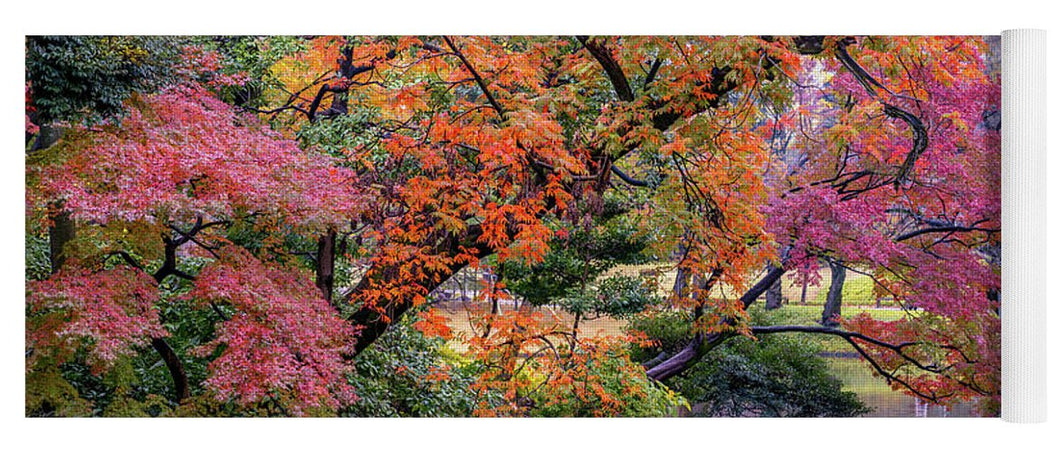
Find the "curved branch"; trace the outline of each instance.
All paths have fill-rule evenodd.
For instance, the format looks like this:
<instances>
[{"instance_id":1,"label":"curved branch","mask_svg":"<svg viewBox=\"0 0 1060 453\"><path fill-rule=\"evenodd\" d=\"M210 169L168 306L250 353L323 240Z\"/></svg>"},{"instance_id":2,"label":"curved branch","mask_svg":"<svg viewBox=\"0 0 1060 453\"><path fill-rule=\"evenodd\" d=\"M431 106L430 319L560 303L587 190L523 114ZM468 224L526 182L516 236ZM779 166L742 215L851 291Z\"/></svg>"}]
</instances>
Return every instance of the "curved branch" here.
<instances>
[{"instance_id":1,"label":"curved branch","mask_svg":"<svg viewBox=\"0 0 1060 453\"><path fill-rule=\"evenodd\" d=\"M600 63L612 84L619 99L626 102L632 102L634 97L628 81L621 67L614 58L611 52L603 43L592 41L586 36L578 36L577 38L595 59Z\"/></svg>"},{"instance_id":2,"label":"curved branch","mask_svg":"<svg viewBox=\"0 0 1060 453\"><path fill-rule=\"evenodd\" d=\"M690 367L702 354L700 350L704 339L702 335L696 335L686 346L671 356L646 371L647 376L655 380L662 381L678 375Z\"/></svg>"},{"instance_id":3,"label":"curved branch","mask_svg":"<svg viewBox=\"0 0 1060 453\"><path fill-rule=\"evenodd\" d=\"M824 35L803 35L793 37L793 42L798 53L805 55L814 55L819 54L824 51Z\"/></svg>"},{"instance_id":4,"label":"curved branch","mask_svg":"<svg viewBox=\"0 0 1060 453\"><path fill-rule=\"evenodd\" d=\"M917 359L908 355L904 349L925 344L920 342L889 343L860 333L822 326L778 325L752 327L752 334L791 333L809 333L831 335L840 337L847 341L856 351L872 365L876 372L885 378L888 382L897 382L912 393L922 398L936 403L950 395L939 395L933 392L929 394L915 388L911 384L894 373L886 370L860 345L854 340L859 340L872 345L892 351L908 363L925 372L936 374L943 374L952 367L941 367L936 364L924 364ZM942 349L956 350L970 364L963 352L951 345L939 345ZM980 390L957 380L973 391L981 392Z\"/></svg>"},{"instance_id":5,"label":"curved branch","mask_svg":"<svg viewBox=\"0 0 1060 453\"><path fill-rule=\"evenodd\" d=\"M951 225L949 226L940 226L924 228L919 230L911 231L895 237L894 241L903 241L923 235L935 233L948 233L969 232L980 231L990 233L998 232L1000 230L997 229L970 227L958 225Z\"/></svg>"},{"instance_id":6,"label":"curved branch","mask_svg":"<svg viewBox=\"0 0 1060 453\"><path fill-rule=\"evenodd\" d=\"M900 167L894 181L895 188L907 179L920 155L925 151L928 145L928 134L922 121L916 116L895 105L881 100L877 88L893 96L897 96L873 77L847 52L846 48L853 40L849 38L838 42L835 52L837 58L844 67L848 70L870 95L884 105L884 113L888 116L905 122L913 132L914 143L912 149L907 153L906 158Z\"/></svg>"},{"instance_id":7,"label":"curved branch","mask_svg":"<svg viewBox=\"0 0 1060 453\"><path fill-rule=\"evenodd\" d=\"M697 332L690 341L680 350L673 355L648 369L646 373L650 378L661 381L680 374L692 366L704 354L731 337L732 333L725 333L706 335ZM681 276L675 282L675 293L680 293L690 294L694 297L705 297L711 290L723 273L722 268L715 268L707 278L692 277L696 287L693 291L685 293L686 289L680 289L676 286L681 284ZM695 319L698 320L703 314L702 307L697 307L695 311Z\"/></svg>"},{"instance_id":8,"label":"curved branch","mask_svg":"<svg viewBox=\"0 0 1060 453\"><path fill-rule=\"evenodd\" d=\"M324 84L318 91L314 97L306 113L308 120L312 121L315 119L317 110L318 110L324 95L328 92L336 92L337 90L332 89L329 84Z\"/></svg>"},{"instance_id":9,"label":"curved branch","mask_svg":"<svg viewBox=\"0 0 1060 453\"><path fill-rule=\"evenodd\" d=\"M772 326L760 326L752 327L752 334L787 333L791 332L806 333L815 333L832 335L841 337L858 339L874 345L900 352L904 348L918 344L913 342L909 342L898 344L894 344L873 338L860 333L838 329L839 328L811 325L776 325Z\"/></svg>"},{"instance_id":10,"label":"curved branch","mask_svg":"<svg viewBox=\"0 0 1060 453\"><path fill-rule=\"evenodd\" d=\"M124 251L116 251L108 253L103 259L109 258L113 256L119 256L129 265L142 271L144 270L143 266L128 253Z\"/></svg>"},{"instance_id":11,"label":"curved branch","mask_svg":"<svg viewBox=\"0 0 1060 453\"><path fill-rule=\"evenodd\" d=\"M884 113L891 117L900 119L906 123L912 130L914 135L914 142L913 147L909 152L899 169L894 183L896 187L906 180L908 176L912 171L916 161L923 152L927 149L928 143L928 136L925 127L919 118L893 105L885 104Z\"/></svg>"},{"instance_id":12,"label":"curved branch","mask_svg":"<svg viewBox=\"0 0 1060 453\"><path fill-rule=\"evenodd\" d=\"M655 79L662 64L663 60L661 57L657 57L653 62L645 78L644 85L646 87L652 83Z\"/></svg>"},{"instance_id":13,"label":"curved branch","mask_svg":"<svg viewBox=\"0 0 1060 453\"><path fill-rule=\"evenodd\" d=\"M777 281L781 278L786 271L783 260L779 266L771 267L769 271L754 285L743 294L739 299L743 305L744 310L748 308Z\"/></svg>"},{"instance_id":14,"label":"curved branch","mask_svg":"<svg viewBox=\"0 0 1060 453\"><path fill-rule=\"evenodd\" d=\"M680 374L690 367L704 354L714 347L720 344L732 336L732 334L715 334L707 337L698 334L682 349L660 363L652 364L646 373L651 378L661 381ZM739 298L745 310L777 281L781 278L786 271L782 262L780 266L773 267L754 285Z\"/></svg>"},{"instance_id":15,"label":"curved branch","mask_svg":"<svg viewBox=\"0 0 1060 453\"><path fill-rule=\"evenodd\" d=\"M632 186L643 187L651 187L647 182L633 178L622 171L615 165L611 165L611 172L620 178L624 182Z\"/></svg>"}]
</instances>

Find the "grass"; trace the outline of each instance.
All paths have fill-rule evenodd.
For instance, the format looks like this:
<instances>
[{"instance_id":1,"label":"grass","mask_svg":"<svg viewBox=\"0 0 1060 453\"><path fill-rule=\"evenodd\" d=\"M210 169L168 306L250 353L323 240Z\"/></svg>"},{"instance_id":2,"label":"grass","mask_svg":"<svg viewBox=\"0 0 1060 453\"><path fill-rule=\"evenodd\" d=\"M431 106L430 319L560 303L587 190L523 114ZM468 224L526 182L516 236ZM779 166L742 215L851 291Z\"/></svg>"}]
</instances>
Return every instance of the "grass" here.
<instances>
[{"instance_id":1,"label":"grass","mask_svg":"<svg viewBox=\"0 0 1060 453\"><path fill-rule=\"evenodd\" d=\"M823 306L827 297L828 288L831 283L831 276L827 269L821 269L819 281L806 287L806 296L805 303L802 302L802 285L795 282L791 274L787 275L782 284L782 296L788 305L804 305ZM873 292L875 283L871 277L862 273L847 271L843 289L843 298L844 306L877 306L877 300ZM641 265L623 265L617 266L604 273L600 278L604 278L618 274L634 276L648 274L657 276L660 295L665 295L672 288L676 278L676 271L672 264L643 264ZM731 288L722 285L712 291L713 297L739 297ZM884 298L879 301L881 307L894 306L890 298ZM754 276L752 282L760 276Z\"/></svg>"},{"instance_id":2,"label":"grass","mask_svg":"<svg viewBox=\"0 0 1060 453\"><path fill-rule=\"evenodd\" d=\"M821 318L822 306L800 305L785 305L778 309L767 312L772 317L780 318L791 324L810 324L818 322ZM847 318L866 313L875 319L885 321L894 321L902 318L906 315L903 310L896 308L881 308L858 306L844 306L841 310L842 316ZM752 313L765 311L762 307L756 305L751 308Z\"/></svg>"}]
</instances>

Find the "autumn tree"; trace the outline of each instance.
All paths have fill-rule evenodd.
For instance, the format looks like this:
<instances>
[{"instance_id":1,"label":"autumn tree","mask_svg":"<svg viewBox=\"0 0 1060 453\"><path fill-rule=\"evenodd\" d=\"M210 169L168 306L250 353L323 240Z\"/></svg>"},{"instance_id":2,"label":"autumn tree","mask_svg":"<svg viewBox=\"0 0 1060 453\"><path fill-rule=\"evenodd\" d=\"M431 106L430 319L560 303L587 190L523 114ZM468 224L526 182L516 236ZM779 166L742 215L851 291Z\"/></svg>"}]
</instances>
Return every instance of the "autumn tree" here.
<instances>
[{"instance_id":1,"label":"autumn tree","mask_svg":"<svg viewBox=\"0 0 1060 453\"><path fill-rule=\"evenodd\" d=\"M158 350L171 371L177 402L191 395L182 364L195 356L208 363L201 391L219 401L295 414L347 406L355 396L343 376L353 371L351 362L410 312L430 304L432 292L461 269L491 266L508 279L490 290L497 298L514 291L566 305L576 313L640 310L655 302L608 307L619 295L639 293L627 282L597 283L594 278L630 246L670 267L677 276L665 304L689 315L689 335L680 347L644 366L630 361L627 338L591 339L541 313L483 311L479 321L488 333L469 340L469 355L485 368L473 388L506 397L504 404L477 407L482 414L554 414L553 409L600 415L643 414L630 394L652 395L653 410L672 403L656 384L688 371L713 348L733 338L792 332L842 337L895 387L939 403L971 396L997 400L998 270L991 256L999 242L998 135L979 120L997 103L997 81L985 73L983 40L968 37L404 37L214 39L185 48L174 78L157 93L136 93L122 103L123 118L97 127L79 127L52 150L31 158L26 216L45 227L47 206L60 203L85 230L61 251L72 257L56 275L28 290L28 373L73 358L102 366L167 336L169 323L154 311L171 303L215 318L201 346ZM822 258L846 270L872 269L876 284L910 312L901 322L841 318L839 326L754 326L746 310L787 272L812 279ZM417 326L433 335L448 335L440 317L426 310ZM796 158L773 161L779 132L793 137L784 145ZM84 295L99 287L111 288L109 304L94 304ZM622 223L620 237L608 237L609 221Z\"/></svg>"},{"instance_id":2,"label":"autumn tree","mask_svg":"<svg viewBox=\"0 0 1060 453\"><path fill-rule=\"evenodd\" d=\"M67 260L54 267L52 278L27 285L27 373L48 373L70 361L87 360L97 374L105 371L149 346L155 349L171 374L174 402L193 396L185 364L193 354L211 358L203 385L214 399L248 405L279 401L278 405L293 415L320 408L335 408L354 399L344 375L350 368L346 355L357 333L315 290L307 291L302 272L278 256L284 231L315 230L346 222L360 203L352 171L332 165L326 156L302 152L294 141L281 136L252 115L242 113L218 99L209 88L230 85L240 77L219 72L219 56L204 48L188 47L182 64L173 68L179 79L154 94L132 94L121 117L90 127L74 125L59 144L34 154L27 168L33 190L27 192L27 216L31 229L48 226L50 207L59 202L80 231L61 248ZM181 320L161 318L159 308L178 307L184 314L205 310L217 317L211 341L175 350L165 339ZM257 247L248 247L234 230L252 230L263 234Z\"/></svg>"}]
</instances>

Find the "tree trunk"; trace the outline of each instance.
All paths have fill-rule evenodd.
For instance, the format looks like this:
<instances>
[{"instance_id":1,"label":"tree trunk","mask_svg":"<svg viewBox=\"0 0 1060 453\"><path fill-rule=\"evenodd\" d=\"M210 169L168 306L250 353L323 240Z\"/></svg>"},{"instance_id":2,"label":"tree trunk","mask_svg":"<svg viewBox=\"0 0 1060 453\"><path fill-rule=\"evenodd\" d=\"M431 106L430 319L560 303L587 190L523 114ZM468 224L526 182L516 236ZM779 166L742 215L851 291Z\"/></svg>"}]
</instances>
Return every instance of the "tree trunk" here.
<instances>
[{"instance_id":1,"label":"tree trunk","mask_svg":"<svg viewBox=\"0 0 1060 453\"><path fill-rule=\"evenodd\" d=\"M766 292L766 300L765 309L770 310L779 309L782 305L782 278L777 278L776 280L769 288ZM770 264L767 268L767 273L772 271L777 268L775 265Z\"/></svg>"},{"instance_id":2,"label":"tree trunk","mask_svg":"<svg viewBox=\"0 0 1060 453\"><path fill-rule=\"evenodd\" d=\"M167 367L173 379L175 387L175 400L178 405L184 399L190 396L190 391L187 376L183 365L176 353L168 343L163 338L152 338L152 346L160 355Z\"/></svg>"},{"instance_id":3,"label":"tree trunk","mask_svg":"<svg viewBox=\"0 0 1060 453\"><path fill-rule=\"evenodd\" d=\"M76 235L75 223L60 201L49 205L49 216L52 224L49 228L49 243L51 274L57 273L66 261L65 247ZM29 151L31 153L49 148L59 141L63 134L63 129L48 124L40 126L37 139Z\"/></svg>"},{"instance_id":4,"label":"tree trunk","mask_svg":"<svg viewBox=\"0 0 1060 453\"><path fill-rule=\"evenodd\" d=\"M681 373L697 361L702 355L732 336L731 332L706 335L698 334L683 348L672 356L650 367L646 372L647 376L655 380L663 381ZM782 276L785 271L784 267L778 267L768 272L739 299L745 310L759 298L777 280ZM716 277L705 280L708 285L712 284Z\"/></svg>"},{"instance_id":5,"label":"tree trunk","mask_svg":"<svg viewBox=\"0 0 1060 453\"><path fill-rule=\"evenodd\" d=\"M69 212L64 209L61 203L58 203L53 206L53 212L51 215L51 222L52 224L49 228L49 241L51 272L53 274L57 273L66 261L67 255L65 248L68 243L73 240L76 234L75 222L70 217Z\"/></svg>"},{"instance_id":6,"label":"tree trunk","mask_svg":"<svg viewBox=\"0 0 1060 453\"><path fill-rule=\"evenodd\" d=\"M406 290L387 299L384 306L375 307L363 305L362 297L365 292L375 290L378 282L387 281L400 272L400 265L376 266L371 267L349 294L344 299L349 304L362 304L362 306L348 318L349 322L361 330L353 350L352 356L360 354L386 331L390 325L399 320L412 307L417 296L424 297L468 265L461 263L444 268L424 272L422 277L408 282L409 287L419 287L420 291ZM482 233L481 226L475 225L469 228L463 240L451 240L441 241L433 247L430 254L455 256L461 248L475 250L474 257L481 259L493 253L493 249L477 242Z\"/></svg>"},{"instance_id":7,"label":"tree trunk","mask_svg":"<svg viewBox=\"0 0 1060 453\"><path fill-rule=\"evenodd\" d=\"M329 229L327 233L321 236L318 241L318 246L316 260L316 277L315 284L321 291L325 299L331 304L334 286L334 272L336 256L336 240L337 234L334 229Z\"/></svg>"},{"instance_id":8,"label":"tree trunk","mask_svg":"<svg viewBox=\"0 0 1060 453\"><path fill-rule=\"evenodd\" d=\"M821 324L827 326L838 326L837 318L841 315L842 291L845 279L846 269L840 261L829 261L829 265L831 273L831 281L828 292L826 301L822 313Z\"/></svg>"}]
</instances>

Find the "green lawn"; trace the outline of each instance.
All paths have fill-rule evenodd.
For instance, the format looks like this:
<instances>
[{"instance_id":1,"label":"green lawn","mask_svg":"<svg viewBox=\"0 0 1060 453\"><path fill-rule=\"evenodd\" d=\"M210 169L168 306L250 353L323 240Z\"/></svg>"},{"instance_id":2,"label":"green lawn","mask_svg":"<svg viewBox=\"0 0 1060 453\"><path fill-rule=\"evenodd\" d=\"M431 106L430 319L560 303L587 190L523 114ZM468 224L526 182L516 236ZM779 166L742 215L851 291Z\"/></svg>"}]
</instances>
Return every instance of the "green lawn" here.
<instances>
[{"instance_id":1,"label":"green lawn","mask_svg":"<svg viewBox=\"0 0 1060 453\"><path fill-rule=\"evenodd\" d=\"M795 282L792 274L788 273L782 281L782 295L788 305L810 305L823 306L831 280L830 272L825 268L820 271L820 279L815 284L806 286L806 301L802 304L802 285ZM862 273L847 271L843 289L843 298L844 306L877 306L877 300L873 292L875 283L871 277ZM617 274L636 276L644 274L653 274L657 276L660 295L667 294L674 284L676 272L672 264L645 264L641 265L620 265L604 273L601 278ZM727 297L734 298L740 296L722 284L711 293L715 297ZM879 301L881 307L893 307L894 303L888 298L884 298ZM756 280L760 276L754 276L751 281Z\"/></svg>"},{"instance_id":2,"label":"green lawn","mask_svg":"<svg viewBox=\"0 0 1060 453\"><path fill-rule=\"evenodd\" d=\"M778 309L770 311L770 315L783 319L788 323L797 324L811 324L819 321L822 313L822 306L806 305L785 305ZM894 321L902 318L906 315L903 310L896 308L881 308L857 306L848 306L844 305L841 310L842 317L853 317L862 313L867 313L874 319L886 321ZM764 311L761 305L756 305L751 308L752 312L759 312Z\"/></svg>"}]
</instances>

